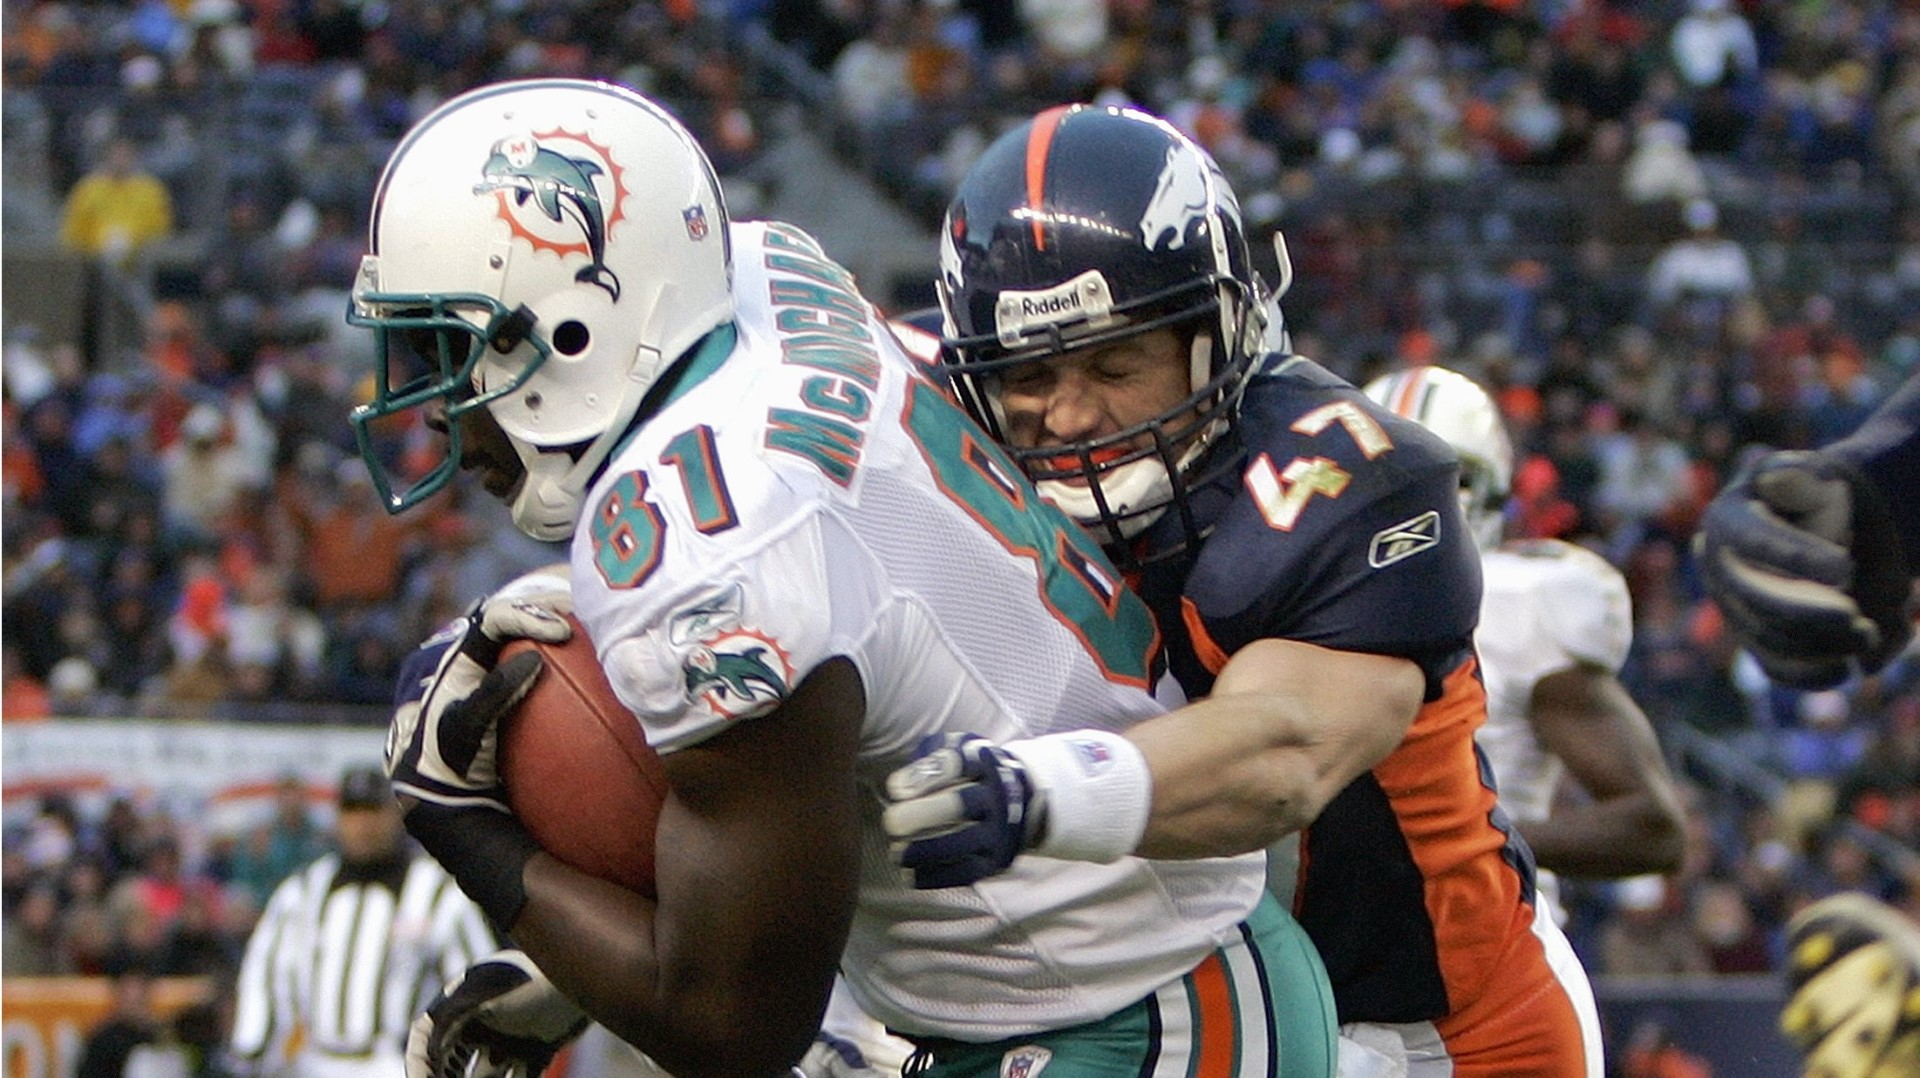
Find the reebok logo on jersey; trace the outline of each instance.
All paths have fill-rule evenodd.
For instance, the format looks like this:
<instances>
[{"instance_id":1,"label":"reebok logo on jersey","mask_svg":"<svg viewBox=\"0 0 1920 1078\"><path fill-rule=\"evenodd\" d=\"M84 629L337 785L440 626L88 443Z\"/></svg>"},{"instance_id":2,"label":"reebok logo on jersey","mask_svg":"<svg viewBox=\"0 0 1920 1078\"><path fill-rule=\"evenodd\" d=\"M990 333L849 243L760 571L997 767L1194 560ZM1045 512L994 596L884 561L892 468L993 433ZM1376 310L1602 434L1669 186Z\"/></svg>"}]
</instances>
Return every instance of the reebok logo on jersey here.
<instances>
[{"instance_id":1,"label":"reebok logo on jersey","mask_svg":"<svg viewBox=\"0 0 1920 1078\"><path fill-rule=\"evenodd\" d=\"M744 597L741 587L736 583L727 586L716 592L700 597L687 607L677 611L672 615L669 625L669 640L678 647L706 640L718 634L737 629L741 623L741 612L744 608Z\"/></svg>"},{"instance_id":2,"label":"reebok logo on jersey","mask_svg":"<svg viewBox=\"0 0 1920 1078\"><path fill-rule=\"evenodd\" d=\"M1050 1049L1037 1045L1026 1045L1008 1051L1003 1057L1000 1069L1000 1078L1037 1078L1051 1060L1052 1054Z\"/></svg>"},{"instance_id":3,"label":"reebok logo on jersey","mask_svg":"<svg viewBox=\"0 0 1920 1078\"><path fill-rule=\"evenodd\" d=\"M1413 518L1382 530L1374 535L1369 548L1369 564L1375 568L1383 568L1438 545L1440 538L1440 523L1438 511L1430 510Z\"/></svg>"}]
</instances>

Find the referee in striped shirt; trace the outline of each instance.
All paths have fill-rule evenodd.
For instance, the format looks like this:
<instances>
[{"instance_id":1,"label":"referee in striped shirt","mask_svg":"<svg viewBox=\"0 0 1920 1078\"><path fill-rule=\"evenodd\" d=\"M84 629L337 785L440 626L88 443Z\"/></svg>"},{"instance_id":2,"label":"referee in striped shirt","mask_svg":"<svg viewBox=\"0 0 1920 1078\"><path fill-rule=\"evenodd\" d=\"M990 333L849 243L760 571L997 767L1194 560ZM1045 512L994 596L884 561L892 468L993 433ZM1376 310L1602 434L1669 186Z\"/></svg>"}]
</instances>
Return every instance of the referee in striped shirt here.
<instances>
[{"instance_id":1,"label":"referee in striped shirt","mask_svg":"<svg viewBox=\"0 0 1920 1078\"><path fill-rule=\"evenodd\" d=\"M402 829L400 812L383 771L377 765L348 768L340 781L336 853L325 855L289 876L274 890L248 943L237 982L231 1049L239 1073L249 1078L395 1078L403 1073L403 1054L410 1021L436 997L442 986L499 946L484 917L436 862L411 846Z\"/></svg>"}]
</instances>

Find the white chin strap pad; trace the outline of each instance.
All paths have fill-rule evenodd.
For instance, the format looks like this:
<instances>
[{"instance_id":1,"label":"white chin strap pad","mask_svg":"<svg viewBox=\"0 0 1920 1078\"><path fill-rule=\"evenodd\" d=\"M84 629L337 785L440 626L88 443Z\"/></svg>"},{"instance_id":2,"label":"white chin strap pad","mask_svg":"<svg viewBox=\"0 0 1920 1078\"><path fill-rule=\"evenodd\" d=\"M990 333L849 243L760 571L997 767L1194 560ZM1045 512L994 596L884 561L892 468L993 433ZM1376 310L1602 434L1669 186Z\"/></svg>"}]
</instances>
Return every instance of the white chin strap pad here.
<instances>
[{"instance_id":1,"label":"white chin strap pad","mask_svg":"<svg viewBox=\"0 0 1920 1078\"><path fill-rule=\"evenodd\" d=\"M1100 487L1110 512L1119 519L1121 534L1129 539L1143 531L1159 518L1171 499L1172 483L1164 464L1156 457L1148 457L1099 473ZM1042 497L1082 524L1096 528L1105 523L1091 488L1056 480L1043 480L1034 484ZM1144 506L1154 506L1150 510L1131 517L1126 516Z\"/></svg>"},{"instance_id":2,"label":"white chin strap pad","mask_svg":"<svg viewBox=\"0 0 1920 1078\"><path fill-rule=\"evenodd\" d=\"M584 490L579 489L575 465L566 453L559 451L540 451L516 442L515 447L526 470L525 478L510 507L510 515L516 527L532 538L545 542L559 542L570 538L579 517Z\"/></svg>"}]
</instances>

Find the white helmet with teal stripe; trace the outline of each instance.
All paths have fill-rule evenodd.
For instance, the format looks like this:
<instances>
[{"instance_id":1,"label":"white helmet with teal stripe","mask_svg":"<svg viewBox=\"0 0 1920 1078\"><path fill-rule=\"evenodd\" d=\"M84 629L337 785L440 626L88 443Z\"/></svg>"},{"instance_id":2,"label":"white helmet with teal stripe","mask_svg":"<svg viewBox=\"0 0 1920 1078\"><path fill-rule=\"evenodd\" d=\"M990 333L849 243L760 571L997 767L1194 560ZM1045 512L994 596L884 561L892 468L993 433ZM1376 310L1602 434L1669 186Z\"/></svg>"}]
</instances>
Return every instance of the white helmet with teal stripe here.
<instances>
[{"instance_id":1,"label":"white helmet with teal stripe","mask_svg":"<svg viewBox=\"0 0 1920 1078\"><path fill-rule=\"evenodd\" d=\"M1481 387L1459 372L1427 365L1376 378L1363 391L1369 398L1401 415L1419 422L1451 444L1461 459L1461 496L1463 511L1481 549L1490 549L1501 542L1504 522L1503 510L1510 491L1514 466L1512 445L1496 404Z\"/></svg>"}]
</instances>

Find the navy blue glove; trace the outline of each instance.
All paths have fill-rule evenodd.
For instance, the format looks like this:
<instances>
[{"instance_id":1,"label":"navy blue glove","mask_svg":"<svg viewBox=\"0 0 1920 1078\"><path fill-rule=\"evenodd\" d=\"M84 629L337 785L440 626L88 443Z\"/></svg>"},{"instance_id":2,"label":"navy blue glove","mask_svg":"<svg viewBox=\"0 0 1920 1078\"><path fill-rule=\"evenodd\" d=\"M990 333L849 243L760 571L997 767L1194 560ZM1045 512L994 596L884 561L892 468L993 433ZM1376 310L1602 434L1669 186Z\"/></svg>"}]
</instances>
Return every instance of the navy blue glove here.
<instances>
[{"instance_id":1,"label":"navy blue glove","mask_svg":"<svg viewBox=\"0 0 1920 1078\"><path fill-rule=\"evenodd\" d=\"M1913 632L1907 602L1911 585L1901 542L1880 492L1851 464L1827 452L1772 452L1749 464L1708 507L1696 543L1704 584L1727 618L1729 628L1775 682L1805 688L1827 688L1844 681L1855 670L1876 671L1903 648Z\"/></svg>"},{"instance_id":2,"label":"navy blue glove","mask_svg":"<svg viewBox=\"0 0 1920 1078\"><path fill-rule=\"evenodd\" d=\"M917 748L914 761L889 775L885 789L891 803L883 815L883 825L894 842L896 861L913 872L915 888L928 889L969 885L1003 870L1039 840L1042 813L1026 766L1018 756L982 737L950 733L927 736Z\"/></svg>"}]
</instances>

